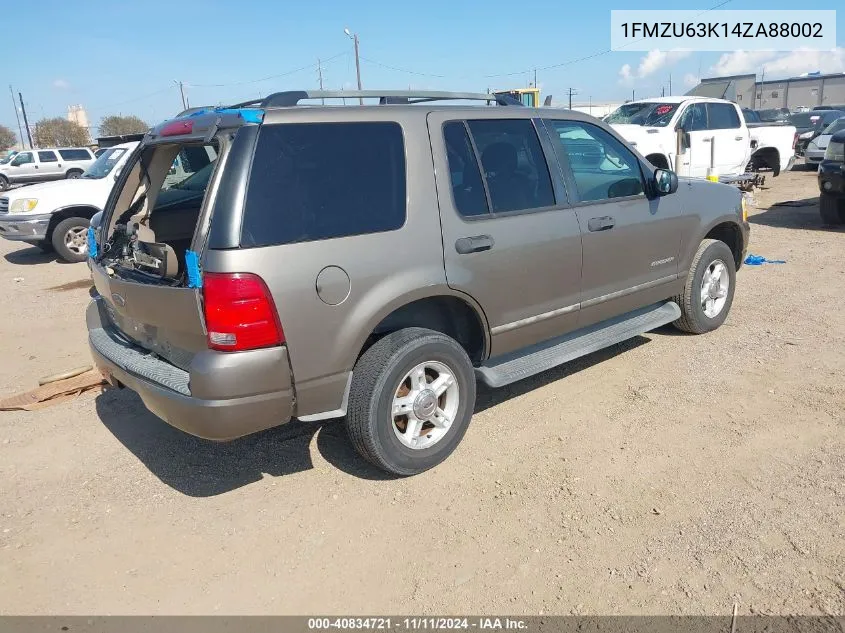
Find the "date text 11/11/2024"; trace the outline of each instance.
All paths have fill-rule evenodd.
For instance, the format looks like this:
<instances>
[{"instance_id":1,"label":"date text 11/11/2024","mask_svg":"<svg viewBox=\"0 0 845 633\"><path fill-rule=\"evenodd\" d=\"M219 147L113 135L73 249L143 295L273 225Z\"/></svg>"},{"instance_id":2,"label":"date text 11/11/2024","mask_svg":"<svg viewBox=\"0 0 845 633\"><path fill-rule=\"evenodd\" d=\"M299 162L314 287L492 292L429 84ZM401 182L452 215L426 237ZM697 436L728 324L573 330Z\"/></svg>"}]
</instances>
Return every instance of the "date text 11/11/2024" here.
<instances>
[{"instance_id":1,"label":"date text 11/11/2024","mask_svg":"<svg viewBox=\"0 0 845 633\"><path fill-rule=\"evenodd\" d=\"M403 617L399 618L381 617L350 617L320 618L308 618L308 630L392 630L396 629L417 630L468 630L472 629L487 630L527 630L527 624L524 620L512 618L492 617L463 618L457 617Z\"/></svg>"}]
</instances>

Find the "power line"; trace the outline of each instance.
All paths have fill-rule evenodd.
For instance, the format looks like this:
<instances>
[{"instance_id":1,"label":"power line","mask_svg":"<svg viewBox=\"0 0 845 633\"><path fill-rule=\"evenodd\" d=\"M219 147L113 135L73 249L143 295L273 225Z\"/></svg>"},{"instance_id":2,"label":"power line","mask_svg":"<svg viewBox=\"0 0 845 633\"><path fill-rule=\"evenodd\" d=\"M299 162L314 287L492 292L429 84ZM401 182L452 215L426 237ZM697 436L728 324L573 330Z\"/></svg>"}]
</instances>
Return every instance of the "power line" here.
<instances>
[{"instance_id":1,"label":"power line","mask_svg":"<svg viewBox=\"0 0 845 633\"><path fill-rule=\"evenodd\" d=\"M406 69L389 65L361 56L360 59L374 65L399 72L415 75L439 78L444 78L444 75L420 72Z\"/></svg>"},{"instance_id":2,"label":"power line","mask_svg":"<svg viewBox=\"0 0 845 633\"><path fill-rule=\"evenodd\" d=\"M348 55L348 51L345 51L324 59L317 63L313 63L291 70L257 79L229 83L217 84L196 84L188 82L188 85L192 87L225 87L245 85L257 83L290 75L307 70L315 68L319 65L331 61L340 57Z\"/></svg>"}]
</instances>

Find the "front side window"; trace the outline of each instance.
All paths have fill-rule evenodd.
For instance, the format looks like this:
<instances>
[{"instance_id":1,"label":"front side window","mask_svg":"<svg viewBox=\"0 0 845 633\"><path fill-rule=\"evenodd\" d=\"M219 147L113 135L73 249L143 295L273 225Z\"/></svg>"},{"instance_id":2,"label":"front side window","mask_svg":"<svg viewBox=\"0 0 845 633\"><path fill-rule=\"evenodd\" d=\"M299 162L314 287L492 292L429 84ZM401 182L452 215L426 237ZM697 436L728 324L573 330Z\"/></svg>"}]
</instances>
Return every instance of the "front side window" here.
<instances>
[{"instance_id":1,"label":"front side window","mask_svg":"<svg viewBox=\"0 0 845 633\"><path fill-rule=\"evenodd\" d=\"M707 130L707 114L705 104L701 103L695 103L687 107L680 119L680 128L688 132Z\"/></svg>"},{"instance_id":2,"label":"front side window","mask_svg":"<svg viewBox=\"0 0 845 633\"><path fill-rule=\"evenodd\" d=\"M549 120L553 142L557 142L557 150L566 157L573 175L581 202L605 200L642 194L644 192L642 175L638 158L625 145L602 128L585 122L561 120Z\"/></svg>"},{"instance_id":3,"label":"front side window","mask_svg":"<svg viewBox=\"0 0 845 633\"><path fill-rule=\"evenodd\" d=\"M356 122L350 123L279 124L262 126L255 151L246 199L241 239L243 248L311 241L397 230L406 222L406 163L402 128L395 122Z\"/></svg>"},{"instance_id":4,"label":"front side window","mask_svg":"<svg viewBox=\"0 0 845 633\"><path fill-rule=\"evenodd\" d=\"M737 114L736 109L733 105L721 103L707 103L709 118L708 129L718 130L721 129L736 129L740 128L740 122Z\"/></svg>"},{"instance_id":5,"label":"front side window","mask_svg":"<svg viewBox=\"0 0 845 633\"><path fill-rule=\"evenodd\" d=\"M53 162L57 162L58 160L54 152L50 151L39 151L38 153L39 161L42 163Z\"/></svg>"},{"instance_id":6,"label":"front side window","mask_svg":"<svg viewBox=\"0 0 845 633\"><path fill-rule=\"evenodd\" d=\"M532 122L528 119L480 119L467 122L472 138L477 149L488 191L493 212L519 211L554 206L555 199L548 167Z\"/></svg>"},{"instance_id":7,"label":"front side window","mask_svg":"<svg viewBox=\"0 0 845 633\"><path fill-rule=\"evenodd\" d=\"M35 163L33 155L29 152L23 152L16 155L11 164L14 166Z\"/></svg>"}]
</instances>

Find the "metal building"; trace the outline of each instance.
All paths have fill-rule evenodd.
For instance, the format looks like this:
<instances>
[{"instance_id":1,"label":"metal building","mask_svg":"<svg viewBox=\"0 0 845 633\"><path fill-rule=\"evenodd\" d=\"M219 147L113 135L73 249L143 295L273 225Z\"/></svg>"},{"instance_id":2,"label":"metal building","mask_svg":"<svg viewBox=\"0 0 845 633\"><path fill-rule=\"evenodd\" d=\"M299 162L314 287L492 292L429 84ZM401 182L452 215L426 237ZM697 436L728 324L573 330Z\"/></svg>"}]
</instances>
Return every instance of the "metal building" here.
<instances>
[{"instance_id":1,"label":"metal building","mask_svg":"<svg viewBox=\"0 0 845 633\"><path fill-rule=\"evenodd\" d=\"M780 108L784 107L793 110L801 106L810 108L822 105L845 105L845 73L824 75L818 74L779 80L756 81L756 76L752 74L706 78L686 94L728 99L735 102L742 107L757 109Z\"/></svg>"}]
</instances>

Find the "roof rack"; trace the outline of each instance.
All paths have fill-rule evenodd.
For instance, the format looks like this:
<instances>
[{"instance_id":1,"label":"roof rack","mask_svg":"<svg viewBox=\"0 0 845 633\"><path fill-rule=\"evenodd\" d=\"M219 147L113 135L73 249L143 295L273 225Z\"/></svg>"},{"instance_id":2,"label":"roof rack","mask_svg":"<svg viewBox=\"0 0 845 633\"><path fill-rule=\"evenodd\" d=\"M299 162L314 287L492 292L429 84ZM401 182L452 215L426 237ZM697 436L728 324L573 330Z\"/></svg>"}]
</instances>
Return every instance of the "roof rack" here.
<instances>
[{"instance_id":1,"label":"roof rack","mask_svg":"<svg viewBox=\"0 0 845 633\"><path fill-rule=\"evenodd\" d=\"M333 91L318 90L314 91L285 91L272 94L261 100L253 100L229 106L234 109L249 106L257 106L261 108L268 108L291 107L298 105L300 100L309 99L349 99L378 98L381 105L394 104L411 104L445 100L465 100L494 102L498 105L523 105L517 100L505 94L433 91L380 90L347 90Z\"/></svg>"}]
</instances>

